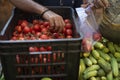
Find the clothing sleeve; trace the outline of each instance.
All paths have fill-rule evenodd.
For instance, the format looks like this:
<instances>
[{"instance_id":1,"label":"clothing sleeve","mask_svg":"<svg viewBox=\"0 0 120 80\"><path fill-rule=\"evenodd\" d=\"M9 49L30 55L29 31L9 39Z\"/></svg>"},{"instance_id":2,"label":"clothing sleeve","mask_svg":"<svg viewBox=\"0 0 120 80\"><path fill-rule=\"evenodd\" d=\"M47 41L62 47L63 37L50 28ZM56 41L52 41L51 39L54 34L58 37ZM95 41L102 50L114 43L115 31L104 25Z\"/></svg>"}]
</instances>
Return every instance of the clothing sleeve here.
<instances>
[{"instance_id":1,"label":"clothing sleeve","mask_svg":"<svg viewBox=\"0 0 120 80\"><path fill-rule=\"evenodd\" d=\"M61 6L60 4L60 0L33 0L36 2L43 5L44 6ZM81 0L62 0L63 5L62 6L66 6L73 7L73 8L80 7L80 5L84 2ZM72 4L72 1L74 1L74 4Z\"/></svg>"},{"instance_id":2,"label":"clothing sleeve","mask_svg":"<svg viewBox=\"0 0 120 80\"><path fill-rule=\"evenodd\" d=\"M75 0L75 1L74 7L77 8L75 7L80 7L83 2L83 0Z\"/></svg>"}]
</instances>

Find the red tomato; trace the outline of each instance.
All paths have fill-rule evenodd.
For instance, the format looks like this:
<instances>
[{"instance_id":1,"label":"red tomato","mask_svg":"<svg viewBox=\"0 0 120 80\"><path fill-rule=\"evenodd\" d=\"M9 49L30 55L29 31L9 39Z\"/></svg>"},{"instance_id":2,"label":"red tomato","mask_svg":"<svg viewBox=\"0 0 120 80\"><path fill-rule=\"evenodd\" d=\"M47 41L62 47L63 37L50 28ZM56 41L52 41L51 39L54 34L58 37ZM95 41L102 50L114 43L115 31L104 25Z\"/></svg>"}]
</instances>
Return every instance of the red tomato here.
<instances>
[{"instance_id":1,"label":"red tomato","mask_svg":"<svg viewBox=\"0 0 120 80\"><path fill-rule=\"evenodd\" d=\"M66 31L66 35L72 35L73 33L71 29L67 29Z\"/></svg>"},{"instance_id":2,"label":"red tomato","mask_svg":"<svg viewBox=\"0 0 120 80\"><path fill-rule=\"evenodd\" d=\"M39 24L35 24L33 27L34 30L36 31L40 31L41 29Z\"/></svg>"},{"instance_id":3,"label":"red tomato","mask_svg":"<svg viewBox=\"0 0 120 80\"><path fill-rule=\"evenodd\" d=\"M34 31L33 27L30 27L31 33L34 34L35 34L35 29Z\"/></svg>"},{"instance_id":4,"label":"red tomato","mask_svg":"<svg viewBox=\"0 0 120 80\"><path fill-rule=\"evenodd\" d=\"M10 39L12 40L16 40L19 39L15 36L14 36Z\"/></svg>"},{"instance_id":5,"label":"red tomato","mask_svg":"<svg viewBox=\"0 0 120 80\"><path fill-rule=\"evenodd\" d=\"M66 29L72 29L72 24L70 23L66 23L65 26Z\"/></svg>"},{"instance_id":6,"label":"red tomato","mask_svg":"<svg viewBox=\"0 0 120 80\"><path fill-rule=\"evenodd\" d=\"M50 23L48 21L44 21L46 22L43 22L43 24L45 27L50 26Z\"/></svg>"},{"instance_id":7,"label":"red tomato","mask_svg":"<svg viewBox=\"0 0 120 80\"><path fill-rule=\"evenodd\" d=\"M46 28L42 28L41 32L44 34L47 34L48 33L48 29Z\"/></svg>"},{"instance_id":8,"label":"red tomato","mask_svg":"<svg viewBox=\"0 0 120 80\"><path fill-rule=\"evenodd\" d=\"M25 34L21 33L17 36L22 37L24 37L24 35Z\"/></svg>"},{"instance_id":9,"label":"red tomato","mask_svg":"<svg viewBox=\"0 0 120 80\"><path fill-rule=\"evenodd\" d=\"M48 36L46 34L42 34L40 37L40 39L46 39L44 40L48 39Z\"/></svg>"},{"instance_id":10,"label":"red tomato","mask_svg":"<svg viewBox=\"0 0 120 80\"><path fill-rule=\"evenodd\" d=\"M59 38L59 33L53 33L53 37L56 39L57 38Z\"/></svg>"},{"instance_id":11,"label":"red tomato","mask_svg":"<svg viewBox=\"0 0 120 80\"><path fill-rule=\"evenodd\" d=\"M47 63L47 58L45 56L43 59L43 63Z\"/></svg>"},{"instance_id":12,"label":"red tomato","mask_svg":"<svg viewBox=\"0 0 120 80\"><path fill-rule=\"evenodd\" d=\"M38 52L39 50L39 48L38 47L34 47L35 51Z\"/></svg>"},{"instance_id":13,"label":"red tomato","mask_svg":"<svg viewBox=\"0 0 120 80\"><path fill-rule=\"evenodd\" d=\"M40 47L40 51L47 51L45 47Z\"/></svg>"},{"instance_id":14,"label":"red tomato","mask_svg":"<svg viewBox=\"0 0 120 80\"><path fill-rule=\"evenodd\" d=\"M40 74L42 74L43 70L41 66L40 67L40 72L39 70Z\"/></svg>"},{"instance_id":15,"label":"red tomato","mask_svg":"<svg viewBox=\"0 0 120 80\"><path fill-rule=\"evenodd\" d=\"M23 37L19 37L19 40L25 40L25 38Z\"/></svg>"},{"instance_id":16,"label":"red tomato","mask_svg":"<svg viewBox=\"0 0 120 80\"><path fill-rule=\"evenodd\" d=\"M42 54L39 54L39 60L41 64L42 62Z\"/></svg>"},{"instance_id":17,"label":"red tomato","mask_svg":"<svg viewBox=\"0 0 120 80\"><path fill-rule=\"evenodd\" d=\"M23 29L25 26L28 26L28 21L26 20L22 20L21 25Z\"/></svg>"},{"instance_id":18,"label":"red tomato","mask_svg":"<svg viewBox=\"0 0 120 80\"><path fill-rule=\"evenodd\" d=\"M33 47L29 47L29 51L31 52L35 52L35 48Z\"/></svg>"},{"instance_id":19,"label":"red tomato","mask_svg":"<svg viewBox=\"0 0 120 80\"><path fill-rule=\"evenodd\" d=\"M19 55L16 55L16 60L17 64L20 64L20 60Z\"/></svg>"},{"instance_id":20,"label":"red tomato","mask_svg":"<svg viewBox=\"0 0 120 80\"><path fill-rule=\"evenodd\" d=\"M36 32L36 37L40 37L42 34L41 32Z\"/></svg>"},{"instance_id":21,"label":"red tomato","mask_svg":"<svg viewBox=\"0 0 120 80\"><path fill-rule=\"evenodd\" d=\"M93 35L93 39L96 41L100 41L102 37L100 33L94 33Z\"/></svg>"},{"instance_id":22,"label":"red tomato","mask_svg":"<svg viewBox=\"0 0 120 80\"><path fill-rule=\"evenodd\" d=\"M19 67L17 67L17 71L19 75L21 72L21 68Z\"/></svg>"},{"instance_id":23,"label":"red tomato","mask_svg":"<svg viewBox=\"0 0 120 80\"><path fill-rule=\"evenodd\" d=\"M20 33L21 31L22 33L22 27L21 26L17 26L16 25L15 30Z\"/></svg>"},{"instance_id":24,"label":"red tomato","mask_svg":"<svg viewBox=\"0 0 120 80\"><path fill-rule=\"evenodd\" d=\"M66 28L64 26L62 33L65 34L66 34Z\"/></svg>"},{"instance_id":25,"label":"red tomato","mask_svg":"<svg viewBox=\"0 0 120 80\"><path fill-rule=\"evenodd\" d=\"M73 38L71 37L73 36L70 35L66 36L66 38Z\"/></svg>"},{"instance_id":26,"label":"red tomato","mask_svg":"<svg viewBox=\"0 0 120 80\"><path fill-rule=\"evenodd\" d=\"M66 23L70 23L71 22L70 19L65 19L64 22Z\"/></svg>"},{"instance_id":27,"label":"red tomato","mask_svg":"<svg viewBox=\"0 0 120 80\"><path fill-rule=\"evenodd\" d=\"M34 19L32 23L35 24L39 24L39 20L35 19Z\"/></svg>"},{"instance_id":28,"label":"red tomato","mask_svg":"<svg viewBox=\"0 0 120 80\"><path fill-rule=\"evenodd\" d=\"M32 56L31 58L31 63L34 63L35 61L35 60Z\"/></svg>"},{"instance_id":29,"label":"red tomato","mask_svg":"<svg viewBox=\"0 0 120 80\"><path fill-rule=\"evenodd\" d=\"M32 30L27 26L25 26L23 30L24 33L26 34L30 32Z\"/></svg>"},{"instance_id":30,"label":"red tomato","mask_svg":"<svg viewBox=\"0 0 120 80\"><path fill-rule=\"evenodd\" d=\"M32 40L36 40L36 38L37 37L33 36L29 39Z\"/></svg>"},{"instance_id":31,"label":"red tomato","mask_svg":"<svg viewBox=\"0 0 120 80\"><path fill-rule=\"evenodd\" d=\"M35 56L35 63L38 64L38 60L39 61L37 56L36 58Z\"/></svg>"},{"instance_id":32,"label":"red tomato","mask_svg":"<svg viewBox=\"0 0 120 80\"><path fill-rule=\"evenodd\" d=\"M43 25L44 22L41 20L39 20L39 24L42 25Z\"/></svg>"},{"instance_id":33,"label":"red tomato","mask_svg":"<svg viewBox=\"0 0 120 80\"><path fill-rule=\"evenodd\" d=\"M47 46L47 51L51 51L52 49L52 47L51 46Z\"/></svg>"}]
</instances>

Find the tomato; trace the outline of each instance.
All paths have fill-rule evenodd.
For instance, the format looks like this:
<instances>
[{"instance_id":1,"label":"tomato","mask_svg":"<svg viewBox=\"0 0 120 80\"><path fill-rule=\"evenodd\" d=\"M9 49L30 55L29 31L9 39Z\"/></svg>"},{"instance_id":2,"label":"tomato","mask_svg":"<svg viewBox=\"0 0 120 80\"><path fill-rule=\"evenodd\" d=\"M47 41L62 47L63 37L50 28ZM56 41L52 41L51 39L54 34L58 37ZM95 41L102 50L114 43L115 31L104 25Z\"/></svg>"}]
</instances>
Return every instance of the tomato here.
<instances>
[{"instance_id":1,"label":"tomato","mask_svg":"<svg viewBox=\"0 0 120 80\"><path fill-rule=\"evenodd\" d=\"M36 58L35 56L35 63L38 64L38 60L39 61L37 56Z\"/></svg>"},{"instance_id":2,"label":"tomato","mask_svg":"<svg viewBox=\"0 0 120 80\"><path fill-rule=\"evenodd\" d=\"M45 47L41 46L40 49L41 52L46 51L47 51Z\"/></svg>"},{"instance_id":3,"label":"tomato","mask_svg":"<svg viewBox=\"0 0 120 80\"><path fill-rule=\"evenodd\" d=\"M30 32L32 30L27 26L25 26L23 30L24 33L26 34Z\"/></svg>"},{"instance_id":4,"label":"tomato","mask_svg":"<svg viewBox=\"0 0 120 80\"><path fill-rule=\"evenodd\" d=\"M19 55L16 55L16 60L17 64L20 64L20 60Z\"/></svg>"},{"instance_id":5,"label":"tomato","mask_svg":"<svg viewBox=\"0 0 120 80\"><path fill-rule=\"evenodd\" d=\"M35 48L33 47L29 47L29 52L35 52Z\"/></svg>"},{"instance_id":6,"label":"tomato","mask_svg":"<svg viewBox=\"0 0 120 80\"><path fill-rule=\"evenodd\" d=\"M25 63L28 64L28 60L25 60Z\"/></svg>"},{"instance_id":7,"label":"tomato","mask_svg":"<svg viewBox=\"0 0 120 80\"><path fill-rule=\"evenodd\" d=\"M35 36L36 34L36 37L39 37L43 34L40 32L36 32Z\"/></svg>"},{"instance_id":8,"label":"tomato","mask_svg":"<svg viewBox=\"0 0 120 80\"><path fill-rule=\"evenodd\" d=\"M37 31L41 31L40 25L39 24L35 24L33 27L34 30Z\"/></svg>"},{"instance_id":9,"label":"tomato","mask_svg":"<svg viewBox=\"0 0 120 80\"><path fill-rule=\"evenodd\" d=\"M35 34L36 31L32 28L34 27L30 27L30 30L32 34Z\"/></svg>"},{"instance_id":10,"label":"tomato","mask_svg":"<svg viewBox=\"0 0 120 80\"><path fill-rule=\"evenodd\" d=\"M39 67L35 67L35 72L38 73L39 71Z\"/></svg>"},{"instance_id":11,"label":"tomato","mask_svg":"<svg viewBox=\"0 0 120 80\"><path fill-rule=\"evenodd\" d=\"M24 37L24 35L25 34L21 33L17 35L20 37Z\"/></svg>"},{"instance_id":12,"label":"tomato","mask_svg":"<svg viewBox=\"0 0 120 80\"><path fill-rule=\"evenodd\" d=\"M40 74L42 74L43 70L41 66L40 67L40 72L39 70Z\"/></svg>"},{"instance_id":13,"label":"tomato","mask_svg":"<svg viewBox=\"0 0 120 80\"><path fill-rule=\"evenodd\" d=\"M43 25L44 21L43 20L39 20L39 24L42 25Z\"/></svg>"},{"instance_id":14,"label":"tomato","mask_svg":"<svg viewBox=\"0 0 120 80\"><path fill-rule=\"evenodd\" d=\"M72 35L73 34L72 29L67 29L66 31L66 35Z\"/></svg>"},{"instance_id":15,"label":"tomato","mask_svg":"<svg viewBox=\"0 0 120 80\"><path fill-rule=\"evenodd\" d=\"M66 38L73 38L71 37L73 36L70 35L66 36Z\"/></svg>"},{"instance_id":16,"label":"tomato","mask_svg":"<svg viewBox=\"0 0 120 80\"><path fill-rule=\"evenodd\" d=\"M47 62L49 63L51 60L51 54L48 54L48 58L47 56L48 59Z\"/></svg>"},{"instance_id":17,"label":"tomato","mask_svg":"<svg viewBox=\"0 0 120 80\"><path fill-rule=\"evenodd\" d=\"M32 68L32 75L36 74L35 73L34 68Z\"/></svg>"},{"instance_id":18,"label":"tomato","mask_svg":"<svg viewBox=\"0 0 120 80\"><path fill-rule=\"evenodd\" d=\"M62 33L66 35L66 28L64 26Z\"/></svg>"},{"instance_id":19,"label":"tomato","mask_svg":"<svg viewBox=\"0 0 120 80\"><path fill-rule=\"evenodd\" d=\"M19 75L21 72L21 68L19 67L17 67L17 71Z\"/></svg>"},{"instance_id":20,"label":"tomato","mask_svg":"<svg viewBox=\"0 0 120 80\"><path fill-rule=\"evenodd\" d=\"M29 39L32 40L36 40L36 38L37 37L33 36Z\"/></svg>"},{"instance_id":21,"label":"tomato","mask_svg":"<svg viewBox=\"0 0 120 80\"><path fill-rule=\"evenodd\" d=\"M94 33L93 35L93 39L96 41L100 41L102 37L100 33Z\"/></svg>"},{"instance_id":22,"label":"tomato","mask_svg":"<svg viewBox=\"0 0 120 80\"><path fill-rule=\"evenodd\" d=\"M64 19L64 22L67 23L71 23L70 19Z\"/></svg>"},{"instance_id":23,"label":"tomato","mask_svg":"<svg viewBox=\"0 0 120 80\"><path fill-rule=\"evenodd\" d=\"M23 37L19 37L19 40L25 40L25 38Z\"/></svg>"},{"instance_id":24,"label":"tomato","mask_svg":"<svg viewBox=\"0 0 120 80\"><path fill-rule=\"evenodd\" d=\"M40 36L40 40L41 39L47 40L48 38L49 37L45 34L43 34Z\"/></svg>"},{"instance_id":25,"label":"tomato","mask_svg":"<svg viewBox=\"0 0 120 80\"><path fill-rule=\"evenodd\" d=\"M35 51L38 52L39 50L39 48L38 47L34 47Z\"/></svg>"},{"instance_id":26,"label":"tomato","mask_svg":"<svg viewBox=\"0 0 120 80\"><path fill-rule=\"evenodd\" d=\"M53 61L56 62L57 61L57 57L56 53L53 53Z\"/></svg>"},{"instance_id":27,"label":"tomato","mask_svg":"<svg viewBox=\"0 0 120 80\"><path fill-rule=\"evenodd\" d=\"M26 20L22 20L21 24L22 28L22 29L26 26L28 26L28 21Z\"/></svg>"},{"instance_id":28,"label":"tomato","mask_svg":"<svg viewBox=\"0 0 120 80\"><path fill-rule=\"evenodd\" d=\"M49 65L47 68L48 74L50 74L51 70L51 66Z\"/></svg>"},{"instance_id":29,"label":"tomato","mask_svg":"<svg viewBox=\"0 0 120 80\"><path fill-rule=\"evenodd\" d=\"M41 32L44 34L47 34L48 33L48 29L46 28L42 28Z\"/></svg>"},{"instance_id":30,"label":"tomato","mask_svg":"<svg viewBox=\"0 0 120 80\"><path fill-rule=\"evenodd\" d=\"M47 63L47 58L45 56L43 59L43 63L47 64L45 63Z\"/></svg>"},{"instance_id":31,"label":"tomato","mask_svg":"<svg viewBox=\"0 0 120 80\"><path fill-rule=\"evenodd\" d=\"M72 24L70 23L66 23L65 26L66 29L72 29Z\"/></svg>"},{"instance_id":32,"label":"tomato","mask_svg":"<svg viewBox=\"0 0 120 80\"><path fill-rule=\"evenodd\" d=\"M19 39L15 36L14 36L10 39L12 40L16 40Z\"/></svg>"},{"instance_id":33,"label":"tomato","mask_svg":"<svg viewBox=\"0 0 120 80\"><path fill-rule=\"evenodd\" d=\"M29 59L31 59L31 63L34 63L35 61L36 60L32 57Z\"/></svg>"},{"instance_id":34,"label":"tomato","mask_svg":"<svg viewBox=\"0 0 120 80\"><path fill-rule=\"evenodd\" d=\"M86 52L88 52L92 50L92 42L87 38L83 38L82 43L82 50Z\"/></svg>"},{"instance_id":35,"label":"tomato","mask_svg":"<svg viewBox=\"0 0 120 80\"><path fill-rule=\"evenodd\" d=\"M32 23L35 24L39 24L39 20L35 19L34 19Z\"/></svg>"},{"instance_id":36,"label":"tomato","mask_svg":"<svg viewBox=\"0 0 120 80\"><path fill-rule=\"evenodd\" d=\"M45 27L50 26L50 23L48 21L44 21L43 24Z\"/></svg>"},{"instance_id":37,"label":"tomato","mask_svg":"<svg viewBox=\"0 0 120 80\"><path fill-rule=\"evenodd\" d=\"M59 33L55 33L57 32L53 33L53 37L56 39L59 38L60 34L59 36Z\"/></svg>"},{"instance_id":38,"label":"tomato","mask_svg":"<svg viewBox=\"0 0 120 80\"><path fill-rule=\"evenodd\" d=\"M39 60L41 64L42 62L42 54L39 54Z\"/></svg>"},{"instance_id":39,"label":"tomato","mask_svg":"<svg viewBox=\"0 0 120 80\"><path fill-rule=\"evenodd\" d=\"M16 26L15 29L18 33L22 32L22 27L20 26Z\"/></svg>"},{"instance_id":40,"label":"tomato","mask_svg":"<svg viewBox=\"0 0 120 80\"><path fill-rule=\"evenodd\" d=\"M47 51L51 51L52 49L52 47L51 46L47 46L46 50L47 48Z\"/></svg>"}]
</instances>

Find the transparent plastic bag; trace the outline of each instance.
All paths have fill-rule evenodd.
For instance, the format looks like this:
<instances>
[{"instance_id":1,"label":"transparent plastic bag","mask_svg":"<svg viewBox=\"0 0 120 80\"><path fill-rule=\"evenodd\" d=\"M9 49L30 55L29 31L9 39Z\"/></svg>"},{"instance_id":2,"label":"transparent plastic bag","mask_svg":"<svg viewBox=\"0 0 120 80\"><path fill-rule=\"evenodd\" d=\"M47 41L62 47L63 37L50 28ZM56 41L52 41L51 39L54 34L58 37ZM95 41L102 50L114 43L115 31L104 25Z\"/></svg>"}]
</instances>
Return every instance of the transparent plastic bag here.
<instances>
[{"instance_id":1,"label":"transparent plastic bag","mask_svg":"<svg viewBox=\"0 0 120 80\"><path fill-rule=\"evenodd\" d=\"M95 41L99 41L101 38L101 34L99 32L98 28L99 28L97 23L93 12L91 8L93 5L90 5L86 8L81 8L83 7L77 8L76 7L76 12L77 12L80 25L79 28L83 36L82 42L82 46L81 47L83 52L90 52L92 49L93 44L94 46Z\"/></svg>"}]
</instances>

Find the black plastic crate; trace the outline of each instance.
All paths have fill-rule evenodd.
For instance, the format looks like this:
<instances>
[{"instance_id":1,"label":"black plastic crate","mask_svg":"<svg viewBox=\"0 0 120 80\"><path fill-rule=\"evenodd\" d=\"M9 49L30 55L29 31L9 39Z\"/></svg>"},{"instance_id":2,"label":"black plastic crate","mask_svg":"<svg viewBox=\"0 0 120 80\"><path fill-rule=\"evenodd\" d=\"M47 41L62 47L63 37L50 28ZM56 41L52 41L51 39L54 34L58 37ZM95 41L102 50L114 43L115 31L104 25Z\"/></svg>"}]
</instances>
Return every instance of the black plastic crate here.
<instances>
[{"instance_id":1,"label":"black plastic crate","mask_svg":"<svg viewBox=\"0 0 120 80\"><path fill-rule=\"evenodd\" d=\"M11 17L2 31L1 34L0 39L1 37L0 44L0 53L2 64L3 70L5 77L6 80L39 80L44 77L49 77L53 79L54 80L77 80L78 76L79 62L79 58L81 43L82 36L81 36L80 32L77 31L77 27L78 27L76 23L74 11L72 8L68 7L49 7L50 9L59 14L63 16L63 18L68 18L72 21L73 27L73 37L75 38L67 39L59 39L41 40L26 40L20 41L22 40L13 41L9 40L11 37L14 30L15 25L17 25L18 20L23 19L27 19L25 20L31 21L34 19L40 19L40 17L38 14L25 12L20 10L16 8L13 11L13 13ZM51 46L52 48L52 50L51 51L41 52L29 52L29 47L31 47L32 46L38 47L47 46Z\"/></svg>"}]
</instances>

